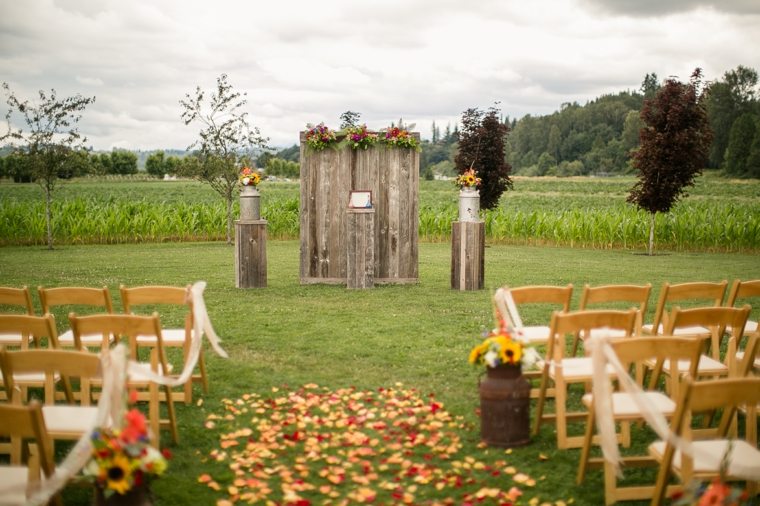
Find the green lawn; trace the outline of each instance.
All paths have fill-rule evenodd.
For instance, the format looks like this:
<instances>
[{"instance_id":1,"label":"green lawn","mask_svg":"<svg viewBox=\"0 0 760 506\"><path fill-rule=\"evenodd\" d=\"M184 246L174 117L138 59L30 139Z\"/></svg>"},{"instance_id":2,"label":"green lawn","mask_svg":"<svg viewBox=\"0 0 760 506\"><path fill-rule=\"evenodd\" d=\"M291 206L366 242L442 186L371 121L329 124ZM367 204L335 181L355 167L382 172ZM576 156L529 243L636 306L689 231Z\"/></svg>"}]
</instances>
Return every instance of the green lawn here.
<instances>
[{"instance_id":1,"label":"green lawn","mask_svg":"<svg viewBox=\"0 0 760 506\"><path fill-rule=\"evenodd\" d=\"M224 465L210 460L207 454L219 445L219 432L203 427L208 414L223 414L223 399L235 399L246 393L270 394L272 387L293 387L312 382L331 389L353 386L366 391L401 383L425 395L432 392L452 415L463 419L459 433L464 445L458 458L469 456L486 463L505 458L504 451L478 448L477 387L479 371L465 363L470 348L479 341L481 330L492 327L490 294L499 285L575 284L575 305L583 283L653 283L652 308L662 281L760 279L760 262L755 254L675 253L649 257L627 251L493 245L486 248L485 291L457 292L449 288L450 245L446 243L420 243L419 284L399 286L381 286L365 291L347 291L343 286L299 285L298 241L269 241L268 246L268 288L244 290L234 288L233 248L220 243L183 243L89 246L63 246L51 252L39 247L0 247L0 284L10 286L109 285L116 307L120 307L117 285L160 284L181 285L199 280L207 281L206 299L210 316L231 358L227 361L207 353L212 387L200 406L178 406L181 443L174 448L168 475L154 483L158 504L212 504L224 496L197 482L198 475L210 473L220 480L231 478ZM553 430L546 425L534 443L507 456L509 463L537 480L535 487L524 489L523 505L536 496L542 501L574 500L575 504L602 504L603 492L601 472L593 472L582 488L574 485L578 450L556 451ZM90 504L87 490L67 490L67 505ZM526 323L538 323L539 315L528 312L522 316ZM502 476L485 485L509 488ZM65 315L57 315L59 326L64 326ZM177 316L171 313L164 315L168 321Z\"/></svg>"}]
</instances>

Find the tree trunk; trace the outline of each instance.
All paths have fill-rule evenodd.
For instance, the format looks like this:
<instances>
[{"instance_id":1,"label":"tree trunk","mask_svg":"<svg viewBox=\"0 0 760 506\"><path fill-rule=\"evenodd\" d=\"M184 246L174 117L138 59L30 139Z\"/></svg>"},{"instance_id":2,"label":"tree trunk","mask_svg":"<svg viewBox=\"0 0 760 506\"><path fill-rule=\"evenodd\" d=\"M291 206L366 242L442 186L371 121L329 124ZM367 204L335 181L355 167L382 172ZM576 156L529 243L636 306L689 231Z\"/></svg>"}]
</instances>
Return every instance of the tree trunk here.
<instances>
[{"instance_id":1,"label":"tree trunk","mask_svg":"<svg viewBox=\"0 0 760 506\"><path fill-rule=\"evenodd\" d=\"M650 213L651 218L649 236L648 255L653 257L654 239L655 221L656 213Z\"/></svg>"},{"instance_id":2,"label":"tree trunk","mask_svg":"<svg viewBox=\"0 0 760 506\"><path fill-rule=\"evenodd\" d=\"M49 185L45 184L44 186L46 201L46 219L47 237L47 241L48 249L51 250L53 249L52 219L52 193L51 189Z\"/></svg>"},{"instance_id":3,"label":"tree trunk","mask_svg":"<svg viewBox=\"0 0 760 506\"><path fill-rule=\"evenodd\" d=\"M233 221L232 210L233 202L231 194L228 194L226 200L227 221L226 234L227 245L233 245L232 234Z\"/></svg>"}]
</instances>

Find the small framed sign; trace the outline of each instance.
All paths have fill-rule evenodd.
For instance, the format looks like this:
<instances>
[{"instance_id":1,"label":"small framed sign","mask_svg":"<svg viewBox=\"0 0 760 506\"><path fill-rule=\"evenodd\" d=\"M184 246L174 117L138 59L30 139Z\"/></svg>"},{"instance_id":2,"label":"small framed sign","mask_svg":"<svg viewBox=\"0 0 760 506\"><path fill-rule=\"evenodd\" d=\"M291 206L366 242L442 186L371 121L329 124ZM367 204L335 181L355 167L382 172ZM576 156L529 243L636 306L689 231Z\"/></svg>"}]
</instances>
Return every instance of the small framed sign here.
<instances>
[{"instance_id":1,"label":"small framed sign","mask_svg":"<svg viewBox=\"0 0 760 506\"><path fill-rule=\"evenodd\" d=\"M359 190L355 191L351 191L350 194L348 208L372 208L372 192L368 190Z\"/></svg>"}]
</instances>

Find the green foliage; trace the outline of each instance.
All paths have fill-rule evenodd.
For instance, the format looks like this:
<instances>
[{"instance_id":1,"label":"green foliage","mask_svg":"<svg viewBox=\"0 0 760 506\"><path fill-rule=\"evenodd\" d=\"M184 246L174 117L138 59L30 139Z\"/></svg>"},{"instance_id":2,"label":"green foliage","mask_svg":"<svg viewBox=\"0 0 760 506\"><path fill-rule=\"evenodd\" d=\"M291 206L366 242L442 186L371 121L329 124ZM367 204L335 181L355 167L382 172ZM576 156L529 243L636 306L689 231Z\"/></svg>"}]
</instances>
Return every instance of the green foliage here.
<instances>
[{"instance_id":1,"label":"green foliage","mask_svg":"<svg viewBox=\"0 0 760 506\"><path fill-rule=\"evenodd\" d=\"M266 166L266 171L267 175L277 176L296 179L300 176L300 165L296 162L273 157L268 160Z\"/></svg>"},{"instance_id":2,"label":"green foliage","mask_svg":"<svg viewBox=\"0 0 760 506\"><path fill-rule=\"evenodd\" d=\"M734 122L731 128L730 132L728 145L725 154L725 162L724 167L727 175L738 177L745 177L749 171L748 168L748 160L754 139L756 136L756 125L760 117L750 113L745 113L738 117Z\"/></svg>"},{"instance_id":3,"label":"green foliage","mask_svg":"<svg viewBox=\"0 0 760 506\"><path fill-rule=\"evenodd\" d=\"M109 174L116 174L121 175L136 174L138 170L137 167L137 156L134 152L123 150L114 149L110 154L110 160L107 166Z\"/></svg>"}]
</instances>

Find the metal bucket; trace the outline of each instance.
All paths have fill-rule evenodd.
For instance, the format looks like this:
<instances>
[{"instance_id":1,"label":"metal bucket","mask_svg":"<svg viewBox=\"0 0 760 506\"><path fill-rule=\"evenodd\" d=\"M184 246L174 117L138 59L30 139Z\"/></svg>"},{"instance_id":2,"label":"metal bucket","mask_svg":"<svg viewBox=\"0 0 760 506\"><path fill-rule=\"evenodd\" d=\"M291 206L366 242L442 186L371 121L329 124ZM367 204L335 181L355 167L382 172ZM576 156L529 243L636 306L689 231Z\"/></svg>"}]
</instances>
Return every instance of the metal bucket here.
<instances>
[{"instance_id":1,"label":"metal bucket","mask_svg":"<svg viewBox=\"0 0 760 506\"><path fill-rule=\"evenodd\" d=\"M525 445L530 442L530 382L523 376L519 365L501 365L494 368L486 367L487 376L479 385L480 398L481 438L487 445L499 447L515 447Z\"/></svg>"},{"instance_id":2,"label":"metal bucket","mask_svg":"<svg viewBox=\"0 0 760 506\"><path fill-rule=\"evenodd\" d=\"M470 222L479 220L480 198L478 190L472 187L468 187L460 190L459 197L459 221Z\"/></svg>"},{"instance_id":3,"label":"metal bucket","mask_svg":"<svg viewBox=\"0 0 760 506\"><path fill-rule=\"evenodd\" d=\"M240 195L240 221L253 221L260 220L260 192L253 186L243 186Z\"/></svg>"}]
</instances>

